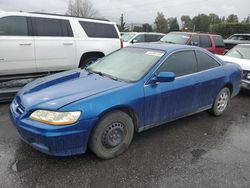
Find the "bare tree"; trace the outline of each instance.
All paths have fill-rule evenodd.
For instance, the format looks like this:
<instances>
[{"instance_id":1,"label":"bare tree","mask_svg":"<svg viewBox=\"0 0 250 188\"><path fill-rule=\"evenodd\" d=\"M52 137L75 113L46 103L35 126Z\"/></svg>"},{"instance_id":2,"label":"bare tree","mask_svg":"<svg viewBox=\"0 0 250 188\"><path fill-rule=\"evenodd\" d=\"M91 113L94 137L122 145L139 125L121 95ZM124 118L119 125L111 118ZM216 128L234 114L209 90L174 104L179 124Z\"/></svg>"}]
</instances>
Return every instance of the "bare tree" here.
<instances>
[{"instance_id":1,"label":"bare tree","mask_svg":"<svg viewBox=\"0 0 250 188\"><path fill-rule=\"evenodd\" d=\"M98 11L94 8L92 3L88 0L69 0L68 5L68 9L66 13L67 15L83 17L97 17L98 13Z\"/></svg>"}]
</instances>

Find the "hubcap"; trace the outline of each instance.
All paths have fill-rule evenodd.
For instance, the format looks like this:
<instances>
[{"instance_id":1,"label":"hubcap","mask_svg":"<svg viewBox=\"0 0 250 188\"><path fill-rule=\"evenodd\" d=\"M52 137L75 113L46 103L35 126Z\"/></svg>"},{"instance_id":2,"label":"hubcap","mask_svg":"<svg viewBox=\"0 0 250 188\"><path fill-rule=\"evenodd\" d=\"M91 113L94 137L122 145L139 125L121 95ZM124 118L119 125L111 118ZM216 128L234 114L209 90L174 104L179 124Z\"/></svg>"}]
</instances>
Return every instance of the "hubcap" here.
<instances>
[{"instance_id":1,"label":"hubcap","mask_svg":"<svg viewBox=\"0 0 250 188\"><path fill-rule=\"evenodd\" d=\"M220 94L217 104L217 109L219 112L223 112L225 109L228 103L228 100L229 96L227 92L224 92Z\"/></svg>"},{"instance_id":2,"label":"hubcap","mask_svg":"<svg viewBox=\"0 0 250 188\"><path fill-rule=\"evenodd\" d=\"M126 134L123 123L115 122L108 126L103 134L102 139L102 144L107 148L113 148L117 146L122 143L125 137Z\"/></svg>"}]
</instances>

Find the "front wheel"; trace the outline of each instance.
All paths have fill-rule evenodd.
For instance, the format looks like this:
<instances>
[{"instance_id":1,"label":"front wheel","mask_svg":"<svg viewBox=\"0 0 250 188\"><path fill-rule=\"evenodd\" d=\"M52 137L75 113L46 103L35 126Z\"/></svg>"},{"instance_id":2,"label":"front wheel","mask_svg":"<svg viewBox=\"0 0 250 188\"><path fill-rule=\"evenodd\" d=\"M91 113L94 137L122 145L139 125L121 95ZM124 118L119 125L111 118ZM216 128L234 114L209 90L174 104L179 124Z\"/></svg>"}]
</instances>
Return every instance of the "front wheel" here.
<instances>
[{"instance_id":1,"label":"front wheel","mask_svg":"<svg viewBox=\"0 0 250 188\"><path fill-rule=\"evenodd\" d=\"M210 112L214 115L217 116L218 116L222 115L227 108L229 104L231 95L230 92L230 90L226 87L222 89L218 94L215 100L212 108Z\"/></svg>"},{"instance_id":2,"label":"front wheel","mask_svg":"<svg viewBox=\"0 0 250 188\"><path fill-rule=\"evenodd\" d=\"M89 148L99 157L103 159L110 159L115 157L121 154L127 149L131 142L133 137L134 132L134 128L133 121L129 115L121 111L115 111L110 113L109 113L103 117L99 123L97 124L92 132L89 143Z\"/></svg>"}]
</instances>

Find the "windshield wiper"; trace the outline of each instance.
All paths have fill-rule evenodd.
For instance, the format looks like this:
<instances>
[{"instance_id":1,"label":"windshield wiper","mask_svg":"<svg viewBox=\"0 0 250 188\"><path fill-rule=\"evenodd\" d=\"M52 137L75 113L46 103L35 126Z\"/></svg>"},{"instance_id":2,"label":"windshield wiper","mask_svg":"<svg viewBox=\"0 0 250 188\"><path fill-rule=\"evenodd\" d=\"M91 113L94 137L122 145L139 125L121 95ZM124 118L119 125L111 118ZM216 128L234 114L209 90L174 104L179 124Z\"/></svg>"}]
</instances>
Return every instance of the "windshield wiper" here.
<instances>
[{"instance_id":1,"label":"windshield wiper","mask_svg":"<svg viewBox=\"0 0 250 188\"><path fill-rule=\"evenodd\" d=\"M90 69L84 69L90 73L98 74L98 75L107 77L113 80L118 81L123 81L124 83L124 80L120 79L117 77L107 74L104 73L99 71L94 71Z\"/></svg>"},{"instance_id":2,"label":"windshield wiper","mask_svg":"<svg viewBox=\"0 0 250 188\"><path fill-rule=\"evenodd\" d=\"M85 68L86 71L90 73L94 73L100 75L100 76L104 76L105 75L101 72L97 71L90 70L92 69Z\"/></svg>"}]
</instances>

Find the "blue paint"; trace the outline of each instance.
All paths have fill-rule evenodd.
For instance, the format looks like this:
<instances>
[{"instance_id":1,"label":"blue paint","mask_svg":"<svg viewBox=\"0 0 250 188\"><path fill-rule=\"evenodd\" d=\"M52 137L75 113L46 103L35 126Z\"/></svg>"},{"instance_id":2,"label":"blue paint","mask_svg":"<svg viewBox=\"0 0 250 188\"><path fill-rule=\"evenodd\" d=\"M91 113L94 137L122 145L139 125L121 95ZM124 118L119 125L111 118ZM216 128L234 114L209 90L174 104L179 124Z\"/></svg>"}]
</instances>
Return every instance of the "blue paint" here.
<instances>
[{"instance_id":1,"label":"blue paint","mask_svg":"<svg viewBox=\"0 0 250 188\"><path fill-rule=\"evenodd\" d=\"M150 80L155 77L155 72L160 65L168 58L169 54L177 51L190 49L195 50L199 50L211 55L210 53L198 47L177 45L155 44L138 44L129 48L145 48L165 51L165 54L145 76L140 80L134 83L118 81L79 69L65 72L38 79L27 85L21 90L17 94L10 107L10 116L22 139L33 147L43 152L51 155L62 156L84 153L86 150L90 134L97 121L108 111L116 109L125 108L133 111L136 117L137 125L136 129L140 131L187 115L204 110L210 107L219 91L227 84L232 84L233 88L232 92L232 96L237 95L240 89L241 75L241 70L239 66L232 64L226 64L212 55L221 65L213 69L177 78L173 81L158 83L150 83ZM30 114L38 109L65 111L81 111L82 113L79 121L72 125L58 126L53 126L33 121L29 118ZM172 74L163 74L163 78Z\"/></svg>"}]
</instances>

